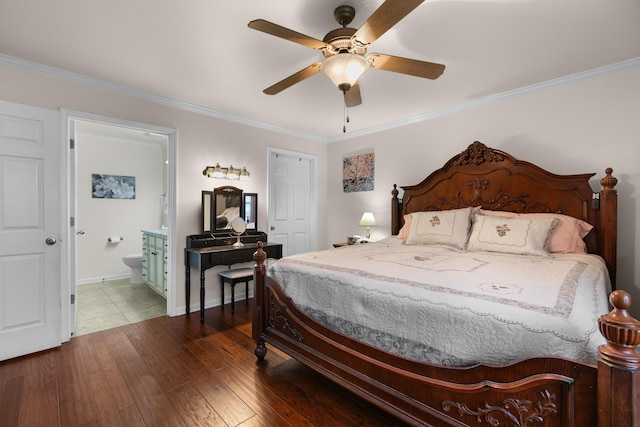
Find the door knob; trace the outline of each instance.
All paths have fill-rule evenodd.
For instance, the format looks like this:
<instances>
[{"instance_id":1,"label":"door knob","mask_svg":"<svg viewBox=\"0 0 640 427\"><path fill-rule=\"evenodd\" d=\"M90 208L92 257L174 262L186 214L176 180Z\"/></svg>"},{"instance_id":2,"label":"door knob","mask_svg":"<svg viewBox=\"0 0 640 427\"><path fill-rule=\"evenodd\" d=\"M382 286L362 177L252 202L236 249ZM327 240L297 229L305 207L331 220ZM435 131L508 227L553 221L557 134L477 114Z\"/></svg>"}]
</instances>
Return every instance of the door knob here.
<instances>
[{"instance_id":1,"label":"door knob","mask_svg":"<svg viewBox=\"0 0 640 427\"><path fill-rule=\"evenodd\" d=\"M275 226L270 226L270 230L275 230Z\"/></svg>"},{"instance_id":2,"label":"door knob","mask_svg":"<svg viewBox=\"0 0 640 427\"><path fill-rule=\"evenodd\" d=\"M51 237L48 237L45 241L46 244L49 245L53 245L57 242L55 238Z\"/></svg>"},{"instance_id":3,"label":"door knob","mask_svg":"<svg viewBox=\"0 0 640 427\"><path fill-rule=\"evenodd\" d=\"M85 233L85 231L81 229L82 230L78 230L77 233L77 235L84 235Z\"/></svg>"}]
</instances>

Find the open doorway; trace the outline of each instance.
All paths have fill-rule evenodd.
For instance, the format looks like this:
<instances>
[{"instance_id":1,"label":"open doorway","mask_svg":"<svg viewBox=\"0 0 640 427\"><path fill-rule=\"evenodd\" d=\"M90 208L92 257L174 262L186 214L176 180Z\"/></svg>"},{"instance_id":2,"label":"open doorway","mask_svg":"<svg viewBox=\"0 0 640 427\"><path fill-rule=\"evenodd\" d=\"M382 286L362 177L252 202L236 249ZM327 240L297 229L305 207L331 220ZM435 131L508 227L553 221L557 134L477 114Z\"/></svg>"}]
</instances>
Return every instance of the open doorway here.
<instances>
[{"instance_id":1,"label":"open doorway","mask_svg":"<svg viewBox=\"0 0 640 427\"><path fill-rule=\"evenodd\" d=\"M175 132L169 129L160 129L154 126L75 114L68 118L69 135L73 142L69 151L69 210L73 219L69 237L73 241L69 267L75 302L72 306L71 330L76 336L170 313L174 298L174 282L171 269L176 252L171 249L175 210ZM142 266L143 256L151 253L163 262L154 273L156 285L159 271L160 287L150 286L148 264ZM163 237L160 253L147 245L148 231ZM138 258L132 263L130 257Z\"/></svg>"}]
</instances>

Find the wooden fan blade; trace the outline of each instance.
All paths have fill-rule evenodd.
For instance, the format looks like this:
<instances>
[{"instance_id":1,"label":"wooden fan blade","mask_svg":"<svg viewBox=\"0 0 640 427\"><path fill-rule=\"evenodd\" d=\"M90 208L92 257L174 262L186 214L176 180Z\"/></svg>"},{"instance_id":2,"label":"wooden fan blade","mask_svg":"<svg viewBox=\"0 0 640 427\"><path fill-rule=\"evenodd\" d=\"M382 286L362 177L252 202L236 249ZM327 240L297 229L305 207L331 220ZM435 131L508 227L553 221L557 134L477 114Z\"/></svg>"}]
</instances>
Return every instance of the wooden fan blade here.
<instances>
[{"instance_id":1,"label":"wooden fan blade","mask_svg":"<svg viewBox=\"0 0 640 427\"><path fill-rule=\"evenodd\" d=\"M369 45L377 39L421 4L425 0L386 0L368 19L356 32L352 37L359 43L363 45Z\"/></svg>"},{"instance_id":2,"label":"wooden fan blade","mask_svg":"<svg viewBox=\"0 0 640 427\"><path fill-rule=\"evenodd\" d=\"M346 107L354 107L360 105L362 102L360 88L357 81L349 90L345 92L344 97Z\"/></svg>"},{"instance_id":3,"label":"wooden fan blade","mask_svg":"<svg viewBox=\"0 0 640 427\"><path fill-rule=\"evenodd\" d=\"M291 86L299 82L316 74L320 71L321 62L316 62L292 75L269 87L262 92L269 95L274 95Z\"/></svg>"},{"instance_id":4,"label":"wooden fan blade","mask_svg":"<svg viewBox=\"0 0 640 427\"><path fill-rule=\"evenodd\" d=\"M321 50L330 46L322 41L297 32L281 26L262 19L258 19L249 22L248 27L272 35L297 43L310 48L320 50Z\"/></svg>"},{"instance_id":5,"label":"wooden fan blade","mask_svg":"<svg viewBox=\"0 0 640 427\"><path fill-rule=\"evenodd\" d=\"M374 68L430 79L436 79L445 71L445 65L393 56L382 54L374 53L366 56L372 68Z\"/></svg>"}]
</instances>

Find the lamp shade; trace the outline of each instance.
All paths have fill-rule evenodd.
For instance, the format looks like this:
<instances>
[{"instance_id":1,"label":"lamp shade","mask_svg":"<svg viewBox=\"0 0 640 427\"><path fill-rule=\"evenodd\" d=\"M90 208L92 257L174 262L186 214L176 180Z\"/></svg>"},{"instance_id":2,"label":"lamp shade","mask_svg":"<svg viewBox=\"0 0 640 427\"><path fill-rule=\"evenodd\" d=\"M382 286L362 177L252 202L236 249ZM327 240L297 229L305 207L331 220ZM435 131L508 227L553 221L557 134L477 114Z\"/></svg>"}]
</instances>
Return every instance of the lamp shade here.
<instances>
[{"instance_id":1,"label":"lamp shade","mask_svg":"<svg viewBox=\"0 0 640 427\"><path fill-rule=\"evenodd\" d=\"M215 167L213 169L212 175L209 177L216 178L224 178L225 174L226 173L223 173L222 169L219 163L216 163Z\"/></svg>"},{"instance_id":2,"label":"lamp shade","mask_svg":"<svg viewBox=\"0 0 640 427\"><path fill-rule=\"evenodd\" d=\"M207 166L203 171L203 175L207 176L209 178L220 178L221 176L221 168L218 162L215 166Z\"/></svg>"},{"instance_id":3,"label":"lamp shade","mask_svg":"<svg viewBox=\"0 0 640 427\"><path fill-rule=\"evenodd\" d=\"M367 60L361 55L350 53L339 53L325 59L321 66L322 73L326 76L341 90L346 91L356 83L356 82L369 67Z\"/></svg>"},{"instance_id":4,"label":"lamp shade","mask_svg":"<svg viewBox=\"0 0 640 427\"><path fill-rule=\"evenodd\" d=\"M360 226L367 227L371 227L376 226L376 222L374 216L372 212L364 212L358 225Z\"/></svg>"},{"instance_id":5,"label":"lamp shade","mask_svg":"<svg viewBox=\"0 0 640 427\"><path fill-rule=\"evenodd\" d=\"M249 177L250 175L246 168L247 167L243 167L240 172L240 174L239 179L244 181L249 180Z\"/></svg>"},{"instance_id":6,"label":"lamp shade","mask_svg":"<svg viewBox=\"0 0 640 427\"><path fill-rule=\"evenodd\" d=\"M232 165L230 165L227 172L226 179L232 180L236 180L239 179L240 175L240 170L238 169L234 169Z\"/></svg>"}]
</instances>

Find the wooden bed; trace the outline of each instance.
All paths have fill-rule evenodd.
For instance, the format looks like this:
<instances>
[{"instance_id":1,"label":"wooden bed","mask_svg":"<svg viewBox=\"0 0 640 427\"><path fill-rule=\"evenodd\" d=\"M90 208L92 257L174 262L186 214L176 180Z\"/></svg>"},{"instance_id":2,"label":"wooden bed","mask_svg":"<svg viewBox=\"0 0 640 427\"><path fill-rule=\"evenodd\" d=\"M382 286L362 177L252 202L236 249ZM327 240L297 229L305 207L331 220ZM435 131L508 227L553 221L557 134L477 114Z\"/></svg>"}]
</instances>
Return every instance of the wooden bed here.
<instances>
[{"instance_id":1,"label":"wooden bed","mask_svg":"<svg viewBox=\"0 0 640 427\"><path fill-rule=\"evenodd\" d=\"M631 303L629 294L617 290L609 297L614 310L599 319L599 328L608 343L598 348L598 366L557 358L534 358L506 366L477 366L466 368L448 368L410 360L376 348L336 332L313 320L298 308L274 279L266 275L265 254L260 248L256 253L253 337L257 344L255 354L262 361L268 352L265 343L273 345L356 394L391 413L406 423L417 425L489 426L640 426L640 354L635 351L640 342L640 324L626 312ZM615 290L617 195L611 169L607 169L598 192L592 190L588 180L596 174L555 175L527 162L517 160L508 154L475 142L417 185L405 187L401 202L395 184L392 194L392 234L397 235L403 224L403 216L411 212L441 210L480 206L485 209L525 213L550 212L574 216L591 224L595 227L585 239L589 253L599 254L605 261Z\"/></svg>"}]
</instances>

